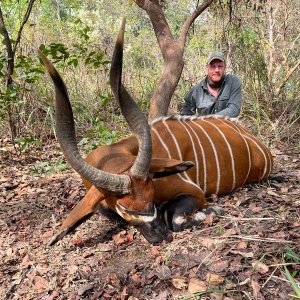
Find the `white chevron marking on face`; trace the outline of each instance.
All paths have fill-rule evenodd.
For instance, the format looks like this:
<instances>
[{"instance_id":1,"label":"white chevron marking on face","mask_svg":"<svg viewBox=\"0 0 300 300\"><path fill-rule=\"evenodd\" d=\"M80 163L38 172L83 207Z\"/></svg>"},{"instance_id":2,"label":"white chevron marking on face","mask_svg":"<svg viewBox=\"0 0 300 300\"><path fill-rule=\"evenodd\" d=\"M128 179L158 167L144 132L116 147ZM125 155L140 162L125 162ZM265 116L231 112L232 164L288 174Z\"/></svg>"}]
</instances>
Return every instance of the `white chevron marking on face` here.
<instances>
[{"instance_id":1,"label":"white chevron marking on face","mask_svg":"<svg viewBox=\"0 0 300 300\"><path fill-rule=\"evenodd\" d=\"M134 221L138 223L143 223L143 222L147 223L154 221L157 217L157 210L155 206L154 207L154 212L152 216L150 215L146 216L146 215L133 214L127 211L126 208L119 204L116 205L116 210L119 215L124 219L126 214L130 216L132 221Z\"/></svg>"}]
</instances>

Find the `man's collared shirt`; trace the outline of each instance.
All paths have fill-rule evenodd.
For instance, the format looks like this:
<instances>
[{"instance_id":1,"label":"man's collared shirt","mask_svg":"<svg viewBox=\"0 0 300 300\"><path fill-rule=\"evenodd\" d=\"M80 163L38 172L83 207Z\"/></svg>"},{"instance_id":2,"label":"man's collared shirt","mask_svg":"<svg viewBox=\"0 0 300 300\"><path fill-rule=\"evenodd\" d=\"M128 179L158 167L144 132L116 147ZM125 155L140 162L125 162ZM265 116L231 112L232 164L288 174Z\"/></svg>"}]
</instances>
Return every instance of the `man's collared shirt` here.
<instances>
[{"instance_id":1,"label":"man's collared shirt","mask_svg":"<svg viewBox=\"0 0 300 300\"><path fill-rule=\"evenodd\" d=\"M237 76L228 74L224 76L224 80L217 96L215 97L208 91L207 84L207 77L198 84L192 88L190 92L186 96L184 105L181 114L184 115L206 115L211 114L224 115L230 117L236 117L240 114L242 99L242 87L241 80Z\"/></svg>"}]
</instances>

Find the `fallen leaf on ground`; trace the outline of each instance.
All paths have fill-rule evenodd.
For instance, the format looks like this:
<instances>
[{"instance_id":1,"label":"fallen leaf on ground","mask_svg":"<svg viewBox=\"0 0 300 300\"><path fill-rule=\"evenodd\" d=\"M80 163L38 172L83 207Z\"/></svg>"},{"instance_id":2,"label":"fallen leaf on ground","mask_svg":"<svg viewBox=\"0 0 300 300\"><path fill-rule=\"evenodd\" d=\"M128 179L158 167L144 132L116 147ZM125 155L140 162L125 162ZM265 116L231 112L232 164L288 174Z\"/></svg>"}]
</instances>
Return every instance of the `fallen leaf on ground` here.
<instances>
[{"instance_id":1,"label":"fallen leaf on ground","mask_svg":"<svg viewBox=\"0 0 300 300\"><path fill-rule=\"evenodd\" d=\"M151 256L155 257L159 255L159 247L157 246L152 246L151 249Z\"/></svg>"},{"instance_id":2,"label":"fallen leaf on ground","mask_svg":"<svg viewBox=\"0 0 300 300\"><path fill-rule=\"evenodd\" d=\"M228 229L222 236L221 234L221 238L225 238L233 235L236 235L237 232L236 231L234 228L230 228L232 229Z\"/></svg>"},{"instance_id":3,"label":"fallen leaf on ground","mask_svg":"<svg viewBox=\"0 0 300 300\"><path fill-rule=\"evenodd\" d=\"M158 267L157 266L156 270L158 278L160 278L162 280L170 279L171 277L171 272L170 268L165 265L163 265Z\"/></svg>"},{"instance_id":4,"label":"fallen leaf on ground","mask_svg":"<svg viewBox=\"0 0 300 300\"><path fill-rule=\"evenodd\" d=\"M72 242L73 245L78 246L79 246L79 247L83 245L83 244L82 240L78 239L73 239Z\"/></svg>"},{"instance_id":5,"label":"fallen leaf on ground","mask_svg":"<svg viewBox=\"0 0 300 300\"><path fill-rule=\"evenodd\" d=\"M86 285L82 285L78 288L77 293L80 297L81 296L86 292L93 289L93 284L84 284Z\"/></svg>"},{"instance_id":6,"label":"fallen leaf on ground","mask_svg":"<svg viewBox=\"0 0 300 300\"><path fill-rule=\"evenodd\" d=\"M252 267L261 274L264 274L268 272L269 271L269 267L263 263L259 261L253 261L252 263Z\"/></svg>"},{"instance_id":7,"label":"fallen leaf on ground","mask_svg":"<svg viewBox=\"0 0 300 300\"><path fill-rule=\"evenodd\" d=\"M228 268L229 264L230 263L226 260L218 260L214 262L214 263L209 266L209 270L217 273L220 272L221 272Z\"/></svg>"},{"instance_id":8,"label":"fallen leaf on ground","mask_svg":"<svg viewBox=\"0 0 300 300\"><path fill-rule=\"evenodd\" d=\"M292 226L295 227L299 227L300 225L300 221L297 221L293 223Z\"/></svg>"},{"instance_id":9,"label":"fallen leaf on ground","mask_svg":"<svg viewBox=\"0 0 300 300\"><path fill-rule=\"evenodd\" d=\"M276 197L280 197L280 195L279 195L273 191L272 190L268 190L267 193L268 194Z\"/></svg>"},{"instance_id":10,"label":"fallen leaf on ground","mask_svg":"<svg viewBox=\"0 0 300 300\"><path fill-rule=\"evenodd\" d=\"M272 235L273 238L280 239L285 239L286 238L286 234L284 232L280 231L276 232L275 231Z\"/></svg>"},{"instance_id":11,"label":"fallen leaf on ground","mask_svg":"<svg viewBox=\"0 0 300 300\"><path fill-rule=\"evenodd\" d=\"M139 275L135 273L136 274L131 275L131 279L136 282L140 282L141 280L140 276Z\"/></svg>"},{"instance_id":12,"label":"fallen leaf on ground","mask_svg":"<svg viewBox=\"0 0 300 300\"><path fill-rule=\"evenodd\" d=\"M262 211L263 208L258 206L257 207L255 203L251 203L249 206L249 208L252 212L257 213L261 211Z\"/></svg>"},{"instance_id":13,"label":"fallen leaf on ground","mask_svg":"<svg viewBox=\"0 0 300 300\"><path fill-rule=\"evenodd\" d=\"M192 294L199 292L201 292L206 291L208 287L206 282L204 281L202 281L196 278L191 278L189 283L188 286L188 292Z\"/></svg>"},{"instance_id":14,"label":"fallen leaf on ground","mask_svg":"<svg viewBox=\"0 0 300 300\"><path fill-rule=\"evenodd\" d=\"M185 278L172 278L171 283L172 281L173 286L177 289L181 289L180 290L187 287L186 281Z\"/></svg>"},{"instance_id":15,"label":"fallen leaf on ground","mask_svg":"<svg viewBox=\"0 0 300 300\"><path fill-rule=\"evenodd\" d=\"M122 231L112 237L114 242L116 245L120 245L129 241L130 241L130 237L128 240L128 236L126 231L124 230L122 230ZM133 240L133 236L131 236L131 241Z\"/></svg>"},{"instance_id":16,"label":"fallen leaf on ground","mask_svg":"<svg viewBox=\"0 0 300 300\"><path fill-rule=\"evenodd\" d=\"M214 246L214 241L210 238L206 237L208 238L204 238L201 243L203 246L209 249L212 249Z\"/></svg>"},{"instance_id":17,"label":"fallen leaf on ground","mask_svg":"<svg viewBox=\"0 0 300 300\"><path fill-rule=\"evenodd\" d=\"M237 249L246 249L248 245L249 244L245 241L240 241L237 246Z\"/></svg>"},{"instance_id":18,"label":"fallen leaf on ground","mask_svg":"<svg viewBox=\"0 0 300 300\"><path fill-rule=\"evenodd\" d=\"M40 276L34 276L33 279L33 285L32 289L39 293L43 292L48 290L49 286L49 282L44 278Z\"/></svg>"},{"instance_id":19,"label":"fallen leaf on ground","mask_svg":"<svg viewBox=\"0 0 300 300\"><path fill-rule=\"evenodd\" d=\"M256 298L260 298L261 294L260 292L261 288L258 282L259 281L253 280L252 279L251 284L253 291L253 296Z\"/></svg>"},{"instance_id":20,"label":"fallen leaf on ground","mask_svg":"<svg viewBox=\"0 0 300 300\"><path fill-rule=\"evenodd\" d=\"M206 280L209 284L216 285L222 284L224 282L224 278L216 274L211 273L207 273L206 278Z\"/></svg>"},{"instance_id":21,"label":"fallen leaf on ground","mask_svg":"<svg viewBox=\"0 0 300 300\"><path fill-rule=\"evenodd\" d=\"M246 252L231 250L230 252L234 254L239 254L244 257L247 258L253 258L254 255L253 252Z\"/></svg>"}]
</instances>

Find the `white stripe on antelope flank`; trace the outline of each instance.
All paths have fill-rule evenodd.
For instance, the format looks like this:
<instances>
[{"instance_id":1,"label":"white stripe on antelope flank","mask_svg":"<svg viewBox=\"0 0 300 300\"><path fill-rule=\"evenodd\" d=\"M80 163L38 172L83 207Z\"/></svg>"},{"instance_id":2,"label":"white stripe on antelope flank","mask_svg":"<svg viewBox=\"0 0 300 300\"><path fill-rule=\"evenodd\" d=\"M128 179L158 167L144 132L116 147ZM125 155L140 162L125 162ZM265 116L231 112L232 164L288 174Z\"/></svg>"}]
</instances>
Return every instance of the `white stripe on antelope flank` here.
<instances>
[{"instance_id":1,"label":"white stripe on antelope flank","mask_svg":"<svg viewBox=\"0 0 300 300\"><path fill-rule=\"evenodd\" d=\"M201 129L208 139L212 147L214 154L217 170L217 181L215 194L218 195L219 191L220 183L220 171L219 160L218 158L216 149L214 144L212 140L208 134L203 128L202 126L197 123L196 124L196 120L192 122Z\"/></svg>"},{"instance_id":2,"label":"white stripe on antelope flank","mask_svg":"<svg viewBox=\"0 0 300 300\"><path fill-rule=\"evenodd\" d=\"M258 144L257 142L250 137L249 136L245 136L246 138L250 140L255 144L262 154L264 158L265 162L264 167L264 173L262 177L260 178L264 178L264 175L265 177L267 171L267 167L268 161L266 157L265 152Z\"/></svg>"},{"instance_id":3,"label":"white stripe on antelope flank","mask_svg":"<svg viewBox=\"0 0 300 300\"><path fill-rule=\"evenodd\" d=\"M206 189L207 183L206 184L207 178L207 172L206 159L204 150L199 138L197 134L193 128L185 121L187 120L183 120L185 123L190 129L194 134L196 138L201 151L203 164L203 190L204 194L206 193ZM199 171L201 170L197 170L197 173L199 179ZM200 186L199 182L198 180L198 185Z\"/></svg>"},{"instance_id":4,"label":"white stripe on antelope flank","mask_svg":"<svg viewBox=\"0 0 300 300\"><path fill-rule=\"evenodd\" d=\"M152 130L157 136L164 149L165 149L167 153L169 158L171 158L171 155L167 146L164 142L163 140L156 129L153 127L152 126Z\"/></svg>"},{"instance_id":5,"label":"white stripe on antelope flank","mask_svg":"<svg viewBox=\"0 0 300 300\"><path fill-rule=\"evenodd\" d=\"M233 191L236 185L236 178L235 167L235 163L232 151L232 149L226 137L220 129L214 124L208 121L208 119L204 120L203 121L210 124L211 125L220 133L224 140L227 146L228 150L229 151L231 160L232 174L233 178L232 183L231 193Z\"/></svg>"},{"instance_id":6,"label":"white stripe on antelope flank","mask_svg":"<svg viewBox=\"0 0 300 300\"><path fill-rule=\"evenodd\" d=\"M265 147L265 152L267 153L269 161L269 165L267 177L269 177L269 176L271 172L271 165L272 157L269 156L272 155L270 151L268 151L268 150L264 144L263 145L264 149Z\"/></svg>"},{"instance_id":7,"label":"white stripe on antelope flank","mask_svg":"<svg viewBox=\"0 0 300 300\"><path fill-rule=\"evenodd\" d=\"M265 152L269 152L261 148L255 140L253 140L252 135L252 134L248 132L248 131L241 127L239 127L239 132L247 139L253 142L262 154L264 158L265 163L264 166L264 173L262 177L260 178L262 178L266 175L267 171L267 167L269 161L269 165L270 163L269 156L267 160L267 158Z\"/></svg>"},{"instance_id":8,"label":"white stripe on antelope flank","mask_svg":"<svg viewBox=\"0 0 300 300\"><path fill-rule=\"evenodd\" d=\"M246 175L244 180L242 184L243 185L244 185L249 175L251 168L252 164L251 159L249 146L243 134L241 134L241 132L239 128L236 124L232 123L229 123L234 126L230 126L228 122L226 122L222 120L219 120L227 126L231 128L238 133L240 133L240 135L244 141L247 149L248 157L248 168L247 175Z\"/></svg>"},{"instance_id":9,"label":"white stripe on antelope flank","mask_svg":"<svg viewBox=\"0 0 300 300\"><path fill-rule=\"evenodd\" d=\"M152 126L151 130L155 133L163 147L166 151L168 155L168 158L172 158L169 150L167 146L164 142L163 140L156 129ZM190 180L185 179L181 174L182 173L177 173L176 175L182 180L185 182L190 184L194 186L200 190L201 192L201 190L200 186L199 186L192 181Z\"/></svg>"},{"instance_id":10,"label":"white stripe on antelope flank","mask_svg":"<svg viewBox=\"0 0 300 300\"><path fill-rule=\"evenodd\" d=\"M266 174L267 173L267 178L270 175L271 171L271 165L272 157L270 156L271 154L267 147L266 148L265 144L261 143L261 147L264 149L264 153L266 153L268 157L267 163L268 162L268 166L267 168L267 164L265 166L267 170L266 169L265 176ZM246 136L251 136L253 135L244 128L241 128L243 132L244 132ZM268 174L267 172L268 171Z\"/></svg>"},{"instance_id":11,"label":"white stripe on antelope flank","mask_svg":"<svg viewBox=\"0 0 300 300\"><path fill-rule=\"evenodd\" d=\"M196 164L196 172L197 170L196 177L196 181L199 186L200 186L199 181L199 164L198 157L195 146L193 138L191 135L191 134L187 127L188 126L183 119L182 121L178 122L183 126L189 137L192 145L194 156L194 157Z\"/></svg>"},{"instance_id":12,"label":"white stripe on antelope flank","mask_svg":"<svg viewBox=\"0 0 300 300\"><path fill-rule=\"evenodd\" d=\"M167 124L165 120L162 121L163 124L166 128L170 135L173 140L174 143L176 147L177 152L179 159L179 160L183 161L182 155L182 151L181 151L177 140L176 137L171 130ZM192 181L190 177L189 176L185 170L183 173L189 181Z\"/></svg>"}]
</instances>

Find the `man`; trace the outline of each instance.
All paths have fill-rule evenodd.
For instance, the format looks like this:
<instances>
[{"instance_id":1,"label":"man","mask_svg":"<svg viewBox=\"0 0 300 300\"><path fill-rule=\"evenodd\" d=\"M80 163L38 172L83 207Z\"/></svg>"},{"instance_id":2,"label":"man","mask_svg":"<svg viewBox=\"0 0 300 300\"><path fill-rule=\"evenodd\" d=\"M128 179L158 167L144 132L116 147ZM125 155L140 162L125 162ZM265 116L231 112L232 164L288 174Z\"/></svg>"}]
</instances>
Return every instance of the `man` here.
<instances>
[{"instance_id":1,"label":"man","mask_svg":"<svg viewBox=\"0 0 300 300\"><path fill-rule=\"evenodd\" d=\"M207 76L198 84L192 88L185 98L185 102L181 114L184 115L206 115L211 114L224 115L230 117L237 117L240 113L242 101L242 95L241 90L242 86L241 81L237 76L226 74L225 76L226 64L224 54L220 52L214 52L209 55L206 66Z\"/></svg>"}]
</instances>

